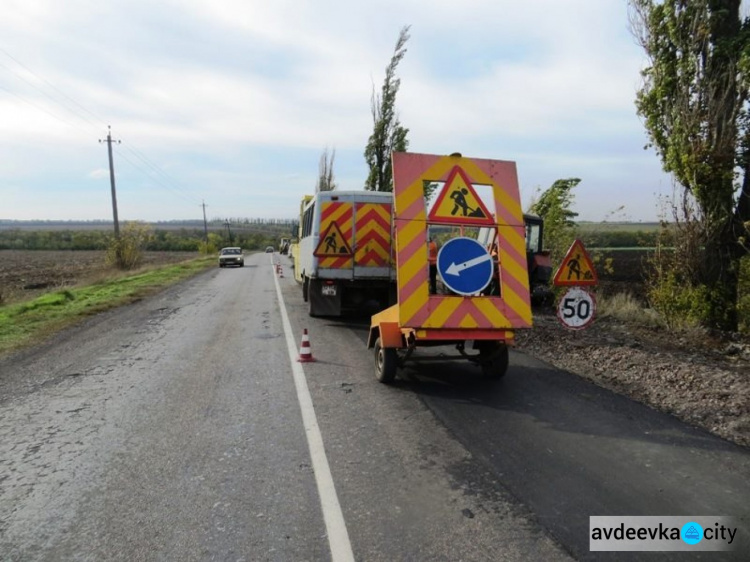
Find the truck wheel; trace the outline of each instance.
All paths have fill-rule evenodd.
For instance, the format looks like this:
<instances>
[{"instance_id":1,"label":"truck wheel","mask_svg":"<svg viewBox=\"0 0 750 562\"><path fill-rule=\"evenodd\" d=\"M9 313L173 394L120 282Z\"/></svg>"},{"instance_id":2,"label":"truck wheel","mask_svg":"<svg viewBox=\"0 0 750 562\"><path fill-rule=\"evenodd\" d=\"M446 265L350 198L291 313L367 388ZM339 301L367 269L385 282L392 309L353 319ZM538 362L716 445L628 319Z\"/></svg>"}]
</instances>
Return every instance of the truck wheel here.
<instances>
[{"instance_id":1,"label":"truck wheel","mask_svg":"<svg viewBox=\"0 0 750 562\"><path fill-rule=\"evenodd\" d=\"M302 291L303 300L304 302L308 302L309 298L309 279L307 276L303 276Z\"/></svg>"},{"instance_id":2,"label":"truck wheel","mask_svg":"<svg viewBox=\"0 0 750 562\"><path fill-rule=\"evenodd\" d=\"M319 311L317 307L317 300L312 297L308 296L308 315L313 318L319 316ZM308 290L309 292L309 287Z\"/></svg>"},{"instance_id":3,"label":"truck wheel","mask_svg":"<svg viewBox=\"0 0 750 562\"><path fill-rule=\"evenodd\" d=\"M509 352L506 343L494 343L494 342L480 348L480 363L483 375L487 378L494 379L499 379L506 375L509 364Z\"/></svg>"},{"instance_id":4,"label":"truck wheel","mask_svg":"<svg viewBox=\"0 0 750 562\"><path fill-rule=\"evenodd\" d=\"M308 314L311 317L318 317L320 314L320 303L321 283L319 279L307 278L307 292Z\"/></svg>"},{"instance_id":5,"label":"truck wheel","mask_svg":"<svg viewBox=\"0 0 750 562\"><path fill-rule=\"evenodd\" d=\"M381 345L381 339L379 338L375 342L374 351L376 366L376 377L379 382L386 384L392 383L395 379L397 367L398 359L396 350L392 348L383 348Z\"/></svg>"}]
</instances>

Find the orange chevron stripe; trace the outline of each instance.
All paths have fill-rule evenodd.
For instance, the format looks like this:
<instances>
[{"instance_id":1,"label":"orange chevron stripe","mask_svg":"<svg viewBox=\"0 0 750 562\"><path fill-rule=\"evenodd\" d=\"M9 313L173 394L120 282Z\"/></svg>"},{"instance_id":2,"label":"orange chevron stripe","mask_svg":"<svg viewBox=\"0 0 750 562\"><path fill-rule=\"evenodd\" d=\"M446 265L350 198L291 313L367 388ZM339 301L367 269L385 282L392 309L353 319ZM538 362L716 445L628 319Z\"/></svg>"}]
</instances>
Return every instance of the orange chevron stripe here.
<instances>
[{"instance_id":1,"label":"orange chevron stripe","mask_svg":"<svg viewBox=\"0 0 750 562\"><path fill-rule=\"evenodd\" d=\"M390 227L391 215L391 205L378 203L358 203L356 207L355 220L357 240L355 254L355 263L360 266L385 266L390 263L391 245Z\"/></svg>"},{"instance_id":2,"label":"orange chevron stripe","mask_svg":"<svg viewBox=\"0 0 750 562\"><path fill-rule=\"evenodd\" d=\"M358 228L366 225L366 223L371 221L380 224L381 227L385 229L389 228L390 222L390 205L376 205L365 205L357 208L357 218L356 223Z\"/></svg>"}]
</instances>

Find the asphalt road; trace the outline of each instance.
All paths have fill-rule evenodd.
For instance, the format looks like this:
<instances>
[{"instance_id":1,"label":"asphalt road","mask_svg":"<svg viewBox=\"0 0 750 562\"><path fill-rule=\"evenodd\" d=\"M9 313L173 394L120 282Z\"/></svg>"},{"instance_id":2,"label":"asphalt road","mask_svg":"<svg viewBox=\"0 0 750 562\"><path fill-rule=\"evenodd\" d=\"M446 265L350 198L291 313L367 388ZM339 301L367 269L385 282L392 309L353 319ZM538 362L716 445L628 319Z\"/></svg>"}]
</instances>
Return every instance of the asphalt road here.
<instances>
[{"instance_id":1,"label":"asphalt road","mask_svg":"<svg viewBox=\"0 0 750 562\"><path fill-rule=\"evenodd\" d=\"M750 525L750 456L746 451L519 354L512 354L510 373L499 385L480 379L477 368L463 362L408 368L392 387L375 381L373 356L365 347L366 326L361 319L310 319L285 258L258 253L248 258L246 268L216 269L140 303L99 316L41 346L0 363L0 560L483 560L656 559L649 553L591 555L588 551L588 515L731 515L740 517L746 531ZM315 363L294 362L303 330L308 329ZM270 259L286 264L284 279L275 276ZM705 560L724 559L722 554L706 553Z\"/></svg>"}]
</instances>

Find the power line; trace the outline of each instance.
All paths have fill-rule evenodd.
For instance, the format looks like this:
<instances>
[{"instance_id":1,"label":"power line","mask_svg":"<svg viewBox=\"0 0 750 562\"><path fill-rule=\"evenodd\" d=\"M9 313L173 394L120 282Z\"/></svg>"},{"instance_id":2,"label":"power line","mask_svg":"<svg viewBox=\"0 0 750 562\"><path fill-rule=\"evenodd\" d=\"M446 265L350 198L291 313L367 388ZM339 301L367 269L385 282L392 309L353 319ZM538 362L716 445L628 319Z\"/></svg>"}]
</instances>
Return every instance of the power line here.
<instances>
[{"instance_id":1,"label":"power line","mask_svg":"<svg viewBox=\"0 0 750 562\"><path fill-rule=\"evenodd\" d=\"M196 205L197 199L191 199L183 193L163 182L141 166L134 162L121 151L117 150L118 155L135 169L142 173L157 184L171 191L175 194L187 201L192 205Z\"/></svg>"},{"instance_id":2,"label":"power line","mask_svg":"<svg viewBox=\"0 0 750 562\"><path fill-rule=\"evenodd\" d=\"M0 66L4 68L29 85L54 103L61 106L89 124L93 127L98 126L91 120L68 107L17 72L4 64L0 63ZM35 77L48 85L67 99L88 113L95 115L80 104L68 96L64 94L57 88L48 81L38 75L9 54L1 48L0 49L3 53L25 69Z\"/></svg>"},{"instance_id":3,"label":"power line","mask_svg":"<svg viewBox=\"0 0 750 562\"><path fill-rule=\"evenodd\" d=\"M10 90L4 86L0 85L0 89L2 89L11 95L15 97L21 101L35 108L36 109L45 113L57 120L67 125L77 129L81 130L78 126L43 107L32 102L20 95Z\"/></svg>"},{"instance_id":4,"label":"power line","mask_svg":"<svg viewBox=\"0 0 750 562\"><path fill-rule=\"evenodd\" d=\"M137 158L153 171L146 170L125 156L121 151L117 151L118 155L134 168L142 173L160 186L169 190L193 204L199 200L181 188L176 181L131 144L122 145ZM48 80L35 72L0 46L0 52L52 89L69 102L101 123L106 124L104 120L58 88ZM29 85L55 104L69 112L92 127L99 127L96 123L67 104L63 103L23 76L15 70L0 62L0 67L4 68ZM23 102L67 125L84 132L86 131L73 122L69 121L1 85L2 89ZM161 179L153 173L160 175Z\"/></svg>"},{"instance_id":5,"label":"power line","mask_svg":"<svg viewBox=\"0 0 750 562\"><path fill-rule=\"evenodd\" d=\"M96 119L102 124L107 124L104 120L69 96L59 89L53 84L44 78L40 76L1 47L0 48L0 52L2 52L17 64L25 69L40 80L46 84L62 96Z\"/></svg>"},{"instance_id":6,"label":"power line","mask_svg":"<svg viewBox=\"0 0 750 562\"><path fill-rule=\"evenodd\" d=\"M150 160L142 153L129 145L125 144L124 147L151 169L162 176L170 185L160 182L157 178L153 178L163 186L173 191L182 197L192 199L192 203L197 203L198 199L193 197L193 195L181 188L174 179L161 168Z\"/></svg>"}]
</instances>

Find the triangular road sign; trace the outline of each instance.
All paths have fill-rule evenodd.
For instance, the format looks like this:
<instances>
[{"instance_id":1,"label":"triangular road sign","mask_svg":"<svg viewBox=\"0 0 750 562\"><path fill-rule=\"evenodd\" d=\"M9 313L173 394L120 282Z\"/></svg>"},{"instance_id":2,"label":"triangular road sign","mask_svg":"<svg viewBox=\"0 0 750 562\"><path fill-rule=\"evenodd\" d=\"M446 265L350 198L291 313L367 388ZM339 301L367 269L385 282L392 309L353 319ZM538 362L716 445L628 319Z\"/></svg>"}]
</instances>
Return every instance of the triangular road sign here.
<instances>
[{"instance_id":1,"label":"triangular road sign","mask_svg":"<svg viewBox=\"0 0 750 562\"><path fill-rule=\"evenodd\" d=\"M581 240L576 239L569 249L554 277L553 282L554 286L581 286L596 285L598 281L597 275L592 262Z\"/></svg>"},{"instance_id":2,"label":"triangular road sign","mask_svg":"<svg viewBox=\"0 0 750 562\"><path fill-rule=\"evenodd\" d=\"M351 256L353 253L336 222L334 220L321 236L319 243L314 252L314 256L319 257Z\"/></svg>"},{"instance_id":3,"label":"triangular road sign","mask_svg":"<svg viewBox=\"0 0 750 562\"><path fill-rule=\"evenodd\" d=\"M434 222L469 225L495 225L495 220L481 200L472 186L466 174L459 166L455 166L451 171L443 187L430 212L428 220Z\"/></svg>"}]
</instances>

